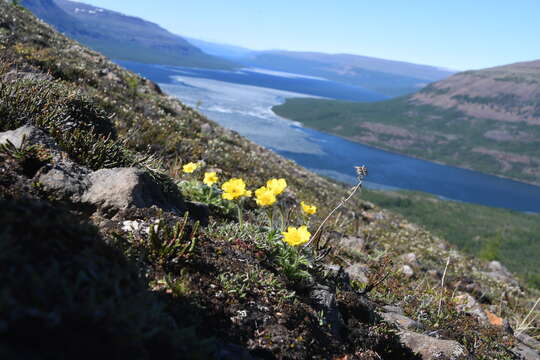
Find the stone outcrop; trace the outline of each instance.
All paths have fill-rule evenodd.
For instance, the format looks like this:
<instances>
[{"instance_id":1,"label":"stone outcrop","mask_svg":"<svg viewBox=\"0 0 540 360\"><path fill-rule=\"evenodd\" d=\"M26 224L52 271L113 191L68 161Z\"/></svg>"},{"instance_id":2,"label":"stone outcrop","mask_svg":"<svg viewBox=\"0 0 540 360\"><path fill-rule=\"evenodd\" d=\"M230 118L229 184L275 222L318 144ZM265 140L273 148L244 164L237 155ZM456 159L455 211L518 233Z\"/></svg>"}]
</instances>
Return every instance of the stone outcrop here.
<instances>
[{"instance_id":1,"label":"stone outcrop","mask_svg":"<svg viewBox=\"0 0 540 360\"><path fill-rule=\"evenodd\" d=\"M132 207L139 208L146 208L154 205L168 211L181 210L184 206L182 199L178 196L174 199L166 198L159 184L146 173L142 170L135 168L114 168L112 169L103 169L90 173L87 177L88 188L83 194L81 198L81 202L93 205L103 214L113 214L119 210Z\"/></svg>"},{"instance_id":2,"label":"stone outcrop","mask_svg":"<svg viewBox=\"0 0 540 360\"><path fill-rule=\"evenodd\" d=\"M92 171L71 161L65 154L61 152L53 139L41 130L32 126L24 126L15 130L0 133L0 144L10 142L19 149L23 144L34 145L38 144L44 147L51 155L51 161L38 170L33 180L37 182L43 190L58 200L66 201L79 205L103 216L110 217L122 210L129 208L148 208L154 206L170 212L182 213L186 209L186 205L179 192L173 192L165 193L163 186L146 172L137 168L115 168ZM192 208L201 212L205 212L193 203Z\"/></svg>"},{"instance_id":3,"label":"stone outcrop","mask_svg":"<svg viewBox=\"0 0 540 360\"><path fill-rule=\"evenodd\" d=\"M489 272L484 273L489 277L495 280L507 283L507 284L515 286L519 286L519 284L515 277L513 276L507 268L498 261L491 261L488 265Z\"/></svg>"},{"instance_id":4,"label":"stone outcrop","mask_svg":"<svg viewBox=\"0 0 540 360\"><path fill-rule=\"evenodd\" d=\"M412 351L421 355L423 360L471 360L474 359L470 356L465 348L457 342L452 340L443 340L410 331L402 331L399 335L404 344L409 347Z\"/></svg>"}]
</instances>

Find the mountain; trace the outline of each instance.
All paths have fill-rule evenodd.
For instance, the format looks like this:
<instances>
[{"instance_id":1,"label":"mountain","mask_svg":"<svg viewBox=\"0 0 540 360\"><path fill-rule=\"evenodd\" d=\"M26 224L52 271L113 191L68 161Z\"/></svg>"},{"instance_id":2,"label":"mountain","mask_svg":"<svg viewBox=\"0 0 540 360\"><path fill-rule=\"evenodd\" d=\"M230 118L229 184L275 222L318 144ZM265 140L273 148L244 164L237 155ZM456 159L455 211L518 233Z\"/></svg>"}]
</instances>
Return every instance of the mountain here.
<instances>
[{"instance_id":1,"label":"mountain","mask_svg":"<svg viewBox=\"0 0 540 360\"><path fill-rule=\"evenodd\" d=\"M204 41L191 38L187 40L180 36L171 33L155 24L139 18L73 1L63 0L23 0L22 4L42 19L55 27L60 31L88 46L114 59L160 64L209 68L231 69L239 66L256 67L320 77L339 82L359 86L386 96L396 96L414 92L431 82L449 76L453 72L435 67L347 54L331 54L284 51L254 51L241 47Z\"/></svg>"},{"instance_id":2,"label":"mountain","mask_svg":"<svg viewBox=\"0 0 540 360\"><path fill-rule=\"evenodd\" d=\"M190 43L196 46L208 54L228 59L235 61L241 59L254 53L256 53L256 51L243 47L206 41L188 37L184 38L190 42Z\"/></svg>"},{"instance_id":3,"label":"mountain","mask_svg":"<svg viewBox=\"0 0 540 360\"><path fill-rule=\"evenodd\" d=\"M235 46L203 41L190 38L190 42L210 54L226 58L249 67L256 67L311 76L321 77L331 80L348 84L360 86L387 96L396 96L416 92L431 82L443 79L455 73L454 71L443 69L437 67L349 54L329 54L314 52L300 52L276 50L266 51L257 51Z\"/></svg>"},{"instance_id":4,"label":"mountain","mask_svg":"<svg viewBox=\"0 0 540 360\"><path fill-rule=\"evenodd\" d=\"M501 264L465 256L441 238L395 214L370 204L344 186L322 178L222 127L165 93L153 82L128 71L99 54L58 33L12 1L0 0L0 282L0 359L172 359L378 359L399 360L440 359L535 359L537 351L536 292L523 285ZM267 179L284 178L288 184L283 193L269 192ZM235 181L221 186L232 177L244 179L249 190L265 187L255 193L259 204ZM300 213L302 201L318 206L314 215ZM306 238L306 230L316 235L309 246L293 246ZM285 210L284 220L272 223L269 214ZM278 195L279 205L261 206ZM227 200L240 192L243 199Z\"/></svg>"},{"instance_id":5,"label":"mountain","mask_svg":"<svg viewBox=\"0 0 540 360\"><path fill-rule=\"evenodd\" d=\"M92 48L103 53L113 59L126 60L140 62L183 66L227 69L235 66L232 62L206 54L181 37L173 34L153 23L134 17L73 1L59 0L24 0L20 3L30 10L44 21L52 25L58 30Z\"/></svg>"},{"instance_id":6,"label":"mountain","mask_svg":"<svg viewBox=\"0 0 540 360\"><path fill-rule=\"evenodd\" d=\"M377 103L353 103L308 99L293 99L274 109L277 114L302 122L308 126L346 137L359 142L421 158L533 183L540 184L540 61L532 61L480 70L463 72L431 84L415 94Z\"/></svg>"},{"instance_id":7,"label":"mountain","mask_svg":"<svg viewBox=\"0 0 540 360\"><path fill-rule=\"evenodd\" d=\"M471 117L497 120L509 124L523 122L528 125L535 126L540 126L540 60L518 63L476 71L469 71L457 74L445 80L432 84L418 93L411 97L411 101L444 109L456 109ZM492 134L487 136L498 140L496 135ZM520 140L520 135L516 134L515 140ZM526 141L526 137L521 139Z\"/></svg>"}]
</instances>

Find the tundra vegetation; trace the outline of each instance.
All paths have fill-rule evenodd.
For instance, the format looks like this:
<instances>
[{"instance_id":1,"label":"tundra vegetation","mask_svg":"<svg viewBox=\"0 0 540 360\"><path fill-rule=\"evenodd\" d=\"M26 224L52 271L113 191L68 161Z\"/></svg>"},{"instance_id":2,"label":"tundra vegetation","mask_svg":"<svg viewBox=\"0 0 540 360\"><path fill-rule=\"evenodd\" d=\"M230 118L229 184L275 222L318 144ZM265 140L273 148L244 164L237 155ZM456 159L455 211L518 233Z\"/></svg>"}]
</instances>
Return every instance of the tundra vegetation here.
<instances>
[{"instance_id":1,"label":"tundra vegetation","mask_svg":"<svg viewBox=\"0 0 540 360\"><path fill-rule=\"evenodd\" d=\"M123 69L98 54L57 33L25 10L0 0L0 209L0 281L0 354L2 358L63 359L127 358L216 359L425 359L441 358L518 359L520 354L534 354L538 333L537 291L524 286L500 265L463 255L444 240L392 213L361 199L361 193L322 178L216 124L162 92L157 85Z\"/></svg>"}]
</instances>

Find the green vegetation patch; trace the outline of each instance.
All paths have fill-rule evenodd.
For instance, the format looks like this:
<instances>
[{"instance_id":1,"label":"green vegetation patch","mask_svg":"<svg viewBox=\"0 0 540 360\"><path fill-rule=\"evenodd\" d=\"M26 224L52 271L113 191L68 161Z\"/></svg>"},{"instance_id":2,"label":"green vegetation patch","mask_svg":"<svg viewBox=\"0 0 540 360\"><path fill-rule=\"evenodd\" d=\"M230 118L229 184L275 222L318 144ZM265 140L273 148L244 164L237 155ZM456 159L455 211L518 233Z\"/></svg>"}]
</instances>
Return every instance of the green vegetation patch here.
<instances>
[{"instance_id":1,"label":"green vegetation patch","mask_svg":"<svg viewBox=\"0 0 540 360\"><path fill-rule=\"evenodd\" d=\"M509 210L489 207L461 202L442 200L434 196L418 192L405 191L393 192L365 190L362 194L364 198L382 207L396 212L402 215L410 221L424 226L431 232L444 238L454 245L470 254L481 257L486 260L498 260L507 265L509 269L527 281L529 285L540 288L540 278L537 271L540 266L540 214L526 214Z\"/></svg>"},{"instance_id":2,"label":"green vegetation patch","mask_svg":"<svg viewBox=\"0 0 540 360\"><path fill-rule=\"evenodd\" d=\"M317 99L288 99L284 104L273 107L273 111L280 116L300 122L308 127L348 138L355 141L416 157L512 178L538 184L540 179L537 169L540 165L540 126L531 125L524 122L508 122L479 118L471 118L455 108L446 109L415 103L408 97L402 97L380 102L364 103ZM502 95L498 97L478 97L460 96L455 99L483 105L494 103L507 108L516 102L512 95ZM426 91L443 94L447 89L433 89L428 87Z\"/></svg>"}]
</instances>

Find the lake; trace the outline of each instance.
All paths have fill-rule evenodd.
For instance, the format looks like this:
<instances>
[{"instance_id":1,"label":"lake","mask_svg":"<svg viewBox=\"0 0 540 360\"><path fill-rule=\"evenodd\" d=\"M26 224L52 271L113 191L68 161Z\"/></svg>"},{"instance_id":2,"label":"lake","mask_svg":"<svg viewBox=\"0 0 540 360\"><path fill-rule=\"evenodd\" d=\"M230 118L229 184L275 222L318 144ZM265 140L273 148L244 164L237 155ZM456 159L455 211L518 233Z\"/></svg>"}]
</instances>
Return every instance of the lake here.
<instances>
[{"instance_id":1,"label":"lake","mask_svg":"<svg viewBox=\"0 0 540 360\"><path fill-rule=\"evenodd\" d=\"M362 88L341 84L323 79L260 69L246 69L231 71L197 69L116 61L121 65L158 83L166 93L175 96L186 104L196 108L208 117L223 126L236 131L247 138L280 154L317 173L348 183L354 183L354 166L365 165L370 169L365 186L377 189L402 189L423 191L449 199L523 211L540 213L540 187L468 170L442 165L389 152L360 144L304 127L299 124L277 116L271 110L272 106L283 103L286 98L297 97L320 97L358 101L379 101L387 97Z\"/></svg>"}]
</instances>

